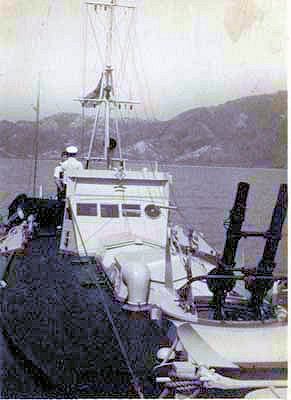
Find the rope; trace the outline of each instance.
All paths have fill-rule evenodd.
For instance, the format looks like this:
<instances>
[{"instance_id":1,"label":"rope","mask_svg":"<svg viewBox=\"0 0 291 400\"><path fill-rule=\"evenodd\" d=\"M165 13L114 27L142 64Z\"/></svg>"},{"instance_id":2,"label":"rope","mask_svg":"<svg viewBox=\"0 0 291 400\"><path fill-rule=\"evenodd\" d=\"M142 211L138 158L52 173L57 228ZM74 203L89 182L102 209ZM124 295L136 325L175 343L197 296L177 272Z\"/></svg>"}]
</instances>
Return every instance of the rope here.
<instances>
[{"instance_id":1,"label":"rope","mask_svg":"<svg viewBox=\"0 0 291 400\"><path fill-rule=\"evenodd\" d=\"M197 389L202 385L202 382L199 380L188 380L184 381L176 381L168 382L164 385L169 388L175 389L180 392L189 391Z\"/></svg>"},{"instance_id":2,"label":"rope","mask_svg":"<svg viewBox=\"0 0 291 400\"><path fill-rule=\"evenodd\" d=\"M35 195L37 178L38 157L39 147L39 129L40 101L41 79L41 74L45 64L47 63L44 60L44 55L47 48L47 43L44 43L44 38L48 31L49 19L52 7L53 0L49 0L46 15L42 19L40 25L39 32L37 38L37 45L39 60L39 65L37 85L37 97L36 106L33 108L36 112L36 129L34 141L34 159L32 158L33 165L32 168L31 173L29 176L29 187L33 182L33 195Z\"/></svg>"},{"instance_id":3,"label":"rope","mask_svg":"<svg viewBox=\"0 0 291 400\"><path fill-rule=\"evenodd\" d=\"M118 124L118 120L116 117L115 121L115 125L117 138L118 142L119 150L119 157L121 161L122 159L122 153L121 142L119 130Z\"/></svg>"},{"instance_id":4,"label":"rope","mask_svg":"<svg viewBox=\"0 0 291 400\"><path fill-rule=\"evenodd\" d=\"M154 112L154 108L152 102L152 100L150 94L151 93L150 88L148 82L146 78L145 70L144 66L142 62L140 62L140 64L142 72L144 78L144 82L146 93L147 91L148 102L150 110L149 110L151 114L153 120L157 120L156 116ZM137 53L137 58L142 61L142 59L139 42L140 42L139 36L137 35L137 31L136 34L136 39L137 47L136 45ZM137 67L136 69L136 75L137 73Z\"/></svg>"},{"instance_id":5,"label":"rope","mask_svg":"<svg viewBox=\"0 0 291 400\"><path fill-rule=\"evenodd\" d=\"M173 200L175 207L176 205L176 210L181 217L182 219L183 224L184 222L185 227L190 227L191 225L190 223L189 225L189 220L181 210L181 208L178 203L173 189L170 186L170 195Z\"/></svg>"},{"instance_id":6,"label":"rope","mask_svg":"<svg viewBox=\"0 0 291 400\"><path fill-rule=\"evenodd\" d=\"M121 352L126 363L128 369L131 375L134 386L140 398L144 398L143 394L140 389L138 380L134 373L132 368L124 346L121 339L119 332L116 326L112 316L109 308L105 299L101 288L97 279L95 282L98 293L102 301L107 317L111 324L114 333L119 345ZM71 210L72 216L74 221L84 249L86 256L88 256L88 254L78 223L72 207L70 197L69 200L69 206Z\"/></svg>"},{"instance_id":7,"label":"rope","mask_svg":"<svg viewBox=\"0 0 291 400\"><path fill-rule=\"evenodd\" d=\"M122 76L125 77L126 69L126 68L128 64L127 62L129 58L128 56L130 45L130 36L131 20L128 24L127 34L126 32L125 36L125 40L124 49L122 49L122 46L119 35L116 41L119 46L119 48L121 56L121 60L119 69L117 75L117 81L121 83L122 77ZM133 19L134 15L133 11L131 19Z\"/></svg>"},{"instance_id":8,"label":"rope","mask_svg":"<svg viewBox=\"0 0 291 400\"><path fill-rule=\"evenodd\" d=\"M275 398L279 398L280 399L281 397L279 392L278 394L278 392L275 388L274 386L269 386L270 391L277 397ZM276 383L275 381L274 383Z\"/></svg>"},{"instance_id":9,"label":"rope","mask_svg":"<svg viewBox=\"0 0 291 400\"><path fill-rule=\"evenodd\" d=\"M87 49L88 27L88 5L83 4L82 10L83 16L82 36L83 44L83 53L82 74L82 96L85 97L86 93L85 94L86 88L87 72L86 68L87 62ZM85 107L82 107L81 134L81 153L83 156L84 147L85 125L86 116Z\"/></svg>"},{"instance_id":10,"label":"rope","mask_svg":"<svg viewBox=\"0 0 291 400\"><path fill-rule=\"evenodd\" d=\"M139 398L144 398L143 394L140 389L137 377L136 377L132 368L128 357L117 328L115 324L108 306L106 302L101 288L100 287L98 282L96 280L96 286L102 301L108 318L110 322L115 335L117 340L123 356L133 380L134 386L139 396Z\"/></svg>"},{"instance_id":11,"label":"rope","mask_svg":"<svg viewBox=\"0 0 291 400\"><path fill-rule=\"evenodd\" d=\"M87 167L90 160L91 155L94 141L95 138L98 125L98 122L101 108L99 107L97 112L96 113L94 121L93 130L91 136L90 142L89 149L87 157Z\"/></svg>"},{"instance_id":12,"label":"rope","mask_svg":"<svg viewBox=\"0 0 291 400\"><path fill-rule=\"evenodd\" d=\"M91 14L88 14L90 23L92 29L93 37L94 37L97 49L97 50L99 53L102 64L104 65L104 56L100 48L97 38L96 33L92 19L90 15Z\"/></svg>"},{"instance_id":13,"label":"rope","mask_svg":"<svg viewBox=\"0 0 291 400\"><path fill-rule=\"evenodd\" d=\"M85 94L86 86L86 74L87 54L87 47L88 27L88 5L85 6L85 3L83 6L83 14L85 14L83 20L84 20L83 27L83 33L82 31L83 37L83 56L82 75L82 96L85 97L86 93ZM83 111L84 107L82 107Z\"/></svg>"}]
</instances>

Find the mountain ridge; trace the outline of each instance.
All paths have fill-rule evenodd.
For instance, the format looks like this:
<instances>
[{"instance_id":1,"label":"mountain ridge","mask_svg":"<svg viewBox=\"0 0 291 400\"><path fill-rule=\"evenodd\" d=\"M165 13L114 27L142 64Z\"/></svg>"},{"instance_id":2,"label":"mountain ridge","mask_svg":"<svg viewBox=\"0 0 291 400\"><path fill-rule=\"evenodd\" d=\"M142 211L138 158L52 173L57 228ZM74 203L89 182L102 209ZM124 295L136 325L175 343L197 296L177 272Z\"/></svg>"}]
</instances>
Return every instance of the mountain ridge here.
<instances>
[{"instance_id":1,"label":"mountain ridge","mask_svg":"<svg viewBox=\"0 0 291 400\"><path fill-rule=\"evenodd\" d=\"M139 160L154 160L162 162L198 165L287 168L287 91L282 91L272 94L251 96L229 101L223 104L207 107L198 107L185 111L166 121L128 120L120 124L120 133L122 144L123 156L130 159ZM93 124L93 117L89 117L85 120L84 129L84 136L81 135L82 127L81 115L76 113L59 113L41 119L39 134L39 159L58 159L61 152L67 145L74 144L84 149L84 156L89 146L89 142ZM4 120L0 122L0 157L32 158L34 153L34 139L36 126L34 122L22 120L15 122ZM98 129L95 144L97 156L103 153L103 141L102 132Z\"/></svg>"}]
</instances>

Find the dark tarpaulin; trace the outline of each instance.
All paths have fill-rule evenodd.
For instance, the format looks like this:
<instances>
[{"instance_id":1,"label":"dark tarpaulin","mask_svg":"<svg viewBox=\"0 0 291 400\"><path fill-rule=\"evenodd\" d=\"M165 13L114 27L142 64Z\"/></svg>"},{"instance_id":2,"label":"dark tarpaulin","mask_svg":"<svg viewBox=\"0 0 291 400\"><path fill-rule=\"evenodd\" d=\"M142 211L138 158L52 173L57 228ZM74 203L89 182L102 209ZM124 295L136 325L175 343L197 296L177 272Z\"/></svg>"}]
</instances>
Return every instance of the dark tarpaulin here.
<instances>
[{"instance_id":1,"label":"dark tarpaulin","mask_svg":"<svg viewBox=\"0 0 291 400\"><path fill-rule=\"evenodd\" d=\"M65 397L69 398L84 397L128 397L132 380L100 298L94 289L80 287L77 274L78 266L72 265L70 257L55 256L55 244L41 241L39 254L21 258L16 264L16 286L2 291L1 296L2 311L0 316L2 349L1 360L1 398L40 398ZM156 361L155 356L160 344L161 338L167 335L170 325L167 321L159 322L143 320L139 321L129 320L119 305L113 302L109 294L105 292L105 298L118 329L133 369L144 389L145 395L152 397L158 395L152 369Z\"/></svg>"}]
</instances>

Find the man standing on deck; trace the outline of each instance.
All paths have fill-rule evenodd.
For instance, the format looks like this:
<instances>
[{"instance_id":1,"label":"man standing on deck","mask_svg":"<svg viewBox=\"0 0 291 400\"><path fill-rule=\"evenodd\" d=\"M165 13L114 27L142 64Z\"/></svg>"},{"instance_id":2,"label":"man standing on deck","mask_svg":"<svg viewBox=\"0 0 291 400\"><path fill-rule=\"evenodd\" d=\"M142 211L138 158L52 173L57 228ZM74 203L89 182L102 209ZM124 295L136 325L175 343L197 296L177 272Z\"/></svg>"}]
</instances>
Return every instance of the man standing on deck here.
<instances>
[{"instance_id":1,"label":"man standing on deck","mask_svg":"<svg viewBox=\"0 0 291 400\"><path fill-rule=\"evenodd\" d=\"M54 176L55 182L57 186L57 194L58 200L62 200L62 199L64 196L63 192L64 188L63 181L63 173L62 164L66 159L66 155L67 157L66 151L63 151L61 155L61 159L58 165L55 167L54 172Z\"/></svg>"},{"instance_id":2,"label":"man standing on deck","mask_svg":"<svg viewBox=\"0 0 291 400\"><path fill-rule=\"evenodd\" d=\"M65 196L66 182L66 178L65 174L68 170L75 169L83 169L83 165L80 161L75 158L78 152L78 148L74 146L68 146L62 154L62 160L59 165L55 168L54 175L55 180L58 190L58 200L62 200Z\"/></svg>"}]
</instances>

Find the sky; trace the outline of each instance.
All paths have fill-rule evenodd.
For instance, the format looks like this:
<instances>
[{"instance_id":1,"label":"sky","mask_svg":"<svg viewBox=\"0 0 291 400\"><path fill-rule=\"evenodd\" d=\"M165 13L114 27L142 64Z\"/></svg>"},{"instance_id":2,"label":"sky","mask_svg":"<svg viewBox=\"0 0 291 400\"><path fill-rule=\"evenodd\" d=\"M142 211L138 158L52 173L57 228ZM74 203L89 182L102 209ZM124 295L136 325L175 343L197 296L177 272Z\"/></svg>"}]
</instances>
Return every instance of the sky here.
<instances>
[{"instance_id":1,"label":"sky","mask_svg":"<svg viewBox=\"0 0 291 400\"><path fill-rule=\"evenodd\" d=\"M134 97L145 103L153 117L166 120L194 107L221 104L233 99L256 94L273 93L287 88L286 64L287 44L287 21L286 0L137 0L136 18L123 10L116 17L121 32L115 49L123 45L127 53L126 40L129 20L132 28L130 46L135 52L133 58L126 54L126 59L136 66L128 68L128 88ZM102 62L100 50L104 42L102 14L106 18L105 11L98 10L93 21L100 25L94 35L90 29L90 20L88 20L87 51L87 73L84 79L84 27L80 0L0 0L0 120L34 119L38 77L40 73L40 118L60 112L80 112L80 104L72 100L95 86ZM118 0L123 3L127 0ZM132 4L133 0L126 2Z\"/></svg>"}]
</instances>

